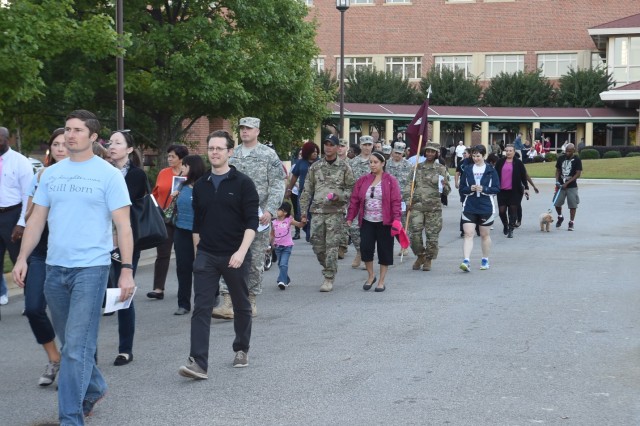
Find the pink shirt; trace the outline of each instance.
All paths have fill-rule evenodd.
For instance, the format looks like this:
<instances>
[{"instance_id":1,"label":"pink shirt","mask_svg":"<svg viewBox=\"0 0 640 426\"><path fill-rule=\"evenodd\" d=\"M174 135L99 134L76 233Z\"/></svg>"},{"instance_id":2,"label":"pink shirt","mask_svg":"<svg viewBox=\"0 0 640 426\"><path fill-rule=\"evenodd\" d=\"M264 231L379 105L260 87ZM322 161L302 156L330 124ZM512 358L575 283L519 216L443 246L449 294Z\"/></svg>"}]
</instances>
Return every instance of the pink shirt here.
<instances>
[{"instance_id":1,"label":"pink shirt","mask_svg":"<svg viewBox=\"0 0 640 426\"><path fill-rule=\"evenodd\" d=\"M381 182L378 182L378 184L374 186L370 186L368 190L368 195L365 199L364 215L364 219L370 222L383 222L382 211L382 189Z\"/></svg>"},{"instance_id":2,"label":"pink shirt","mask_svg":"<svg viewBox=\"0 0 640 426\"><path fill-rule=\"evenodd\" d=\"M292 217L290 216L282 220L276 219L272 220L272 224L274 232L274 244L277 246L286 246L286 247L294 245L292 238L291 231L291 223Z\"/></svg>"},{"instance_id":3,"label":"pink shirt","mask_svg":"<svg viewBox=\"0 0 640 426\"><path fill-rule=\"evenodd\" d=\"M505 161L504 165L501 172L500 181L500 189L505 190L512 190L513 172L513 162Z\"/></svg>"}]
</instances>

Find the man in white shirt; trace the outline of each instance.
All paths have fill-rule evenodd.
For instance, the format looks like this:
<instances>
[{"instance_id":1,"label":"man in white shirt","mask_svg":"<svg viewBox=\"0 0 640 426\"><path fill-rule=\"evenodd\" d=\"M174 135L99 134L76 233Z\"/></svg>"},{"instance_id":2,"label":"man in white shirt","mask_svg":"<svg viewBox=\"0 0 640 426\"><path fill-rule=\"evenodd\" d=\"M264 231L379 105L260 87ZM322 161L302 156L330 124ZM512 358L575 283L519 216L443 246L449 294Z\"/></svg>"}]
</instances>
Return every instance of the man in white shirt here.
<instances>
[{"instance_id":1,"label":"man in white shirt","mask_svg":"<svg viewBox=\"0 0 640 426\"><path fill-rule=\"evenodd\" d=\"M459 141L458 145L455 150L456 160L455 166L457 169L458 164L463 160L464 153L466 149L466 146L465 146L463 141Z\"/></svg>"},{"instance_id":2,"label":"man in white shirt","mask_svg":"<svg viewBox=\"0 0 640 426\"><path fill-rule=\"evenodd\" d=\"M9 132L7 128L0 126L0 259L4 259L5 254L8 250L11 261L15 264L20 248L20 244L25 226L25 214L28 198L28 191L33 175L33 169L28 159L21 154L9 148ZM0 291L0 305L8 304L8 291L5 280L1 280L2 284Z\"/></svg>"}]
</instances>

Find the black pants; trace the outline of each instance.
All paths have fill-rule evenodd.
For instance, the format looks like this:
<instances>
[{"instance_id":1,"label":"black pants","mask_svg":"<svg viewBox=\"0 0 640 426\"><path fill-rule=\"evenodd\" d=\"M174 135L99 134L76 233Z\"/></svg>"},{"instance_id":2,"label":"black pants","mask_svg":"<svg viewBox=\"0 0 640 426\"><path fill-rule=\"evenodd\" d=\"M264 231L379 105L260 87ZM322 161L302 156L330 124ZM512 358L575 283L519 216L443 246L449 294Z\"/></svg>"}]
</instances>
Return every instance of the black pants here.
<instances>
[{"instance_id":1,"label":"black pants","mask_svg":"<svg viewBox=\"0 0 640 426\"><path fill-rule=\"evenodd\" d=\"M174 241L176 260L176 271L178 283L178 306L191 312L191 300L193 276L193 265L195 258L195 252L193 242L193 233L189 230L183 229L176 227L174 231Z\"/></svg>"},{"instance_id":2,"label":"black pants","mask_svg":"<svg viewBox=\"0 0 640 426\"><path fill-rule=\"evenodd\" d=\"M164 290L170 262L171 252L173 244L173 236L175 228L172 224L166 224L166 226L168 237L161 245L157 247L157 256L154 267L154 280L153 290L157 289Z\"/></svg>"},{"instance_id":3,"label":"black pants","mask_svg":"<svg viewBox=\"0 0 640 426\"><path fill-rule=\"evenodd\" d=\"M374 252L377 247L378 259L379 265L393 265L393 247L394 241L391 235L391 226L385 225L381 222L370 222L363 219L361 229L360 227L361 244L360 248L362 261L366 262L373 261L374 257Z\"/></svg>"},{"instance_id":4,"label":"black pants","mask_svg":"<svg viewBox=\"0 0 640 426\"><path fill-rule=\"evenodd\" d=\"M208 371L208 361L211 315L213 308L215 296L218 291L220 278L223 277L227 285L233 306L235 338L232 346L234 352L241 351L248 352L250 340L252 323L252 315L251 306L248 298L249 294L247 285L249 270L251 263L251 253L248 252L241 267L236 269L228 267L230 256L217 256L198 250L193 267L194 279L194 308L191 320L191 345L190 354L201 368Z\"/></svg>"}]
</instances>

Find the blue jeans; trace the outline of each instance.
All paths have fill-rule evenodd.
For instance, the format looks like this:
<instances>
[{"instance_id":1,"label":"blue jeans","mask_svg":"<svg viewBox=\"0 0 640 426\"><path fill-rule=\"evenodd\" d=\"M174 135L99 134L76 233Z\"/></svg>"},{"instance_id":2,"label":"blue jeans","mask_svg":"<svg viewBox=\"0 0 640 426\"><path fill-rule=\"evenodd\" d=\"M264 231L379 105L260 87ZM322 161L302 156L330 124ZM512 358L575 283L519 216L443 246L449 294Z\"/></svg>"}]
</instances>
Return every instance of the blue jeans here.
<instances>
[{"instance_id":1,"label":"blue jeans","mask_svg":"<svg viewBox=\"0 0 640 426\"><path fill-rule=\"evenodd\" d=\"M4 273L0 274L0 296L3 296L8 294L8 288L6 282L6 281L4 278Z\"/></svg>"},{"instance_id":2,"label":"blue jeans","mask_svg":"<svg viewBox=\"0 0 640 426\"><path fill-rule=\"evenodd\" d=\"M45 294L55 330L62 344L61 361L58 379L59 418L61 426L72 425L84 425L83 400L96 401L104 395L108 387L96 363L94 356L96 352L99 325L101 317L101 309L109 275L110 265L79 268L70 268L48 265L46 269Z\"/></svg>"},{"instance_id":3,"label":"blue jeans","mask_svg":"<svg viewBox=\"0 0 640 426\"><path fill-rule=\"evenodd\" d=\"M47 305L44 292L44 288L46 275L46 266L45 262L46 256L41 254L32 254L28 260L29 267L24 289L25 303L25 314L28 319L33 333L37 341L41 345L52 341L56 338L53 326L47 314L46 309Z\"/></svg>"},{"instance_id":4,"label":"blue jeans","mask_svg":"<svg viewBox=\"0 0 640 426\"><path fill-rule=\"evenodd\" d=\"M288 275L288 264L289 260L292 250L293 246L275 246L275 252L278 259L279 273L277 280L277 284L278 283L282 282L288 285L291 281Z\"/></svg>"}]
</instances>

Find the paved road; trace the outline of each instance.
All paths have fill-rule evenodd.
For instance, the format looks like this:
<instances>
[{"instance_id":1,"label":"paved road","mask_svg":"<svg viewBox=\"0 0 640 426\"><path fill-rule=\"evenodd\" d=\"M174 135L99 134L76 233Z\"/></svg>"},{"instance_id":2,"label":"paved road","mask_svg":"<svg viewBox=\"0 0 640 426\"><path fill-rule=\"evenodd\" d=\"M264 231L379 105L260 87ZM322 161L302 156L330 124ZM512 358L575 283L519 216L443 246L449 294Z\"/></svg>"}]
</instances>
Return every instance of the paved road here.
<instances>
[{"instance_id":1,"label":"paved road","mask_svg":"<svg viewBox=\"0 0 640 426\"><path fill-rule=\"evenodd\" d=\"M537 228L537 216L551 205L551 182L540 183L542 194L525 203L525 220L513 239L506 239L496 225L490 271L479 271L479 246L474 252L472 273L460 272L461 242L457 228L460 207L453 196L445 214L445 228L440 237L441 252L432 272L411 271L413 256L390 270L386 293L365 292L360 288L367 274L350 268L353 250L341 264L333 293L318 293L321 282L320 269L307 243L300 242L295 246L290 272L294 284L284 292L275 287L276 268L266 273L264 293L259 300L259 316L254 322L249 368L232 369L232 323L213 320L209 380L194 382L178 376L177 369L188 357L189 316L173 316L176 305L174 270L170 271L169 295L164 301L148 301L143 294L150 289L152 266L142 266L137 279L141 290L136 296L137 330L133 363L124 367L111 366L117 347L117 318L103 317L100 334L100 365L110 387L108 395L97 407L88 425L328 425L341 424L420 425L635 425L640 424L640 308L640 292L635 268L640 260L640 184L609 182L581 183L581 203L574 233L563 229L542 234ZM25 317L21 317L22 297L17 295L2 310L0 325L0 425L36 425L58 418L55 388L39 388L36 384L45 364L45 354L37 347Z\"/></svg>"}]
</instances>

